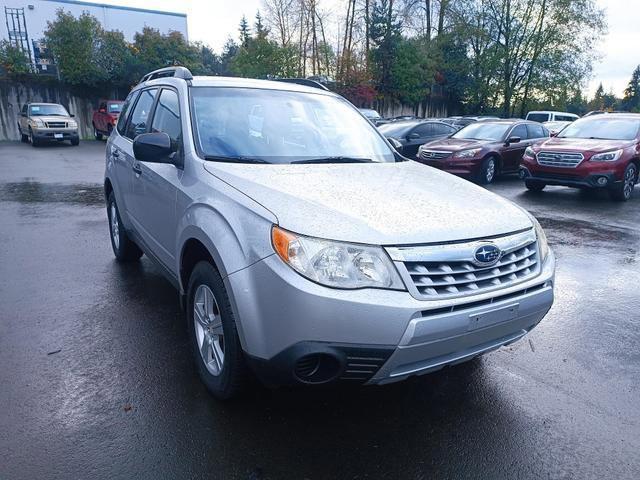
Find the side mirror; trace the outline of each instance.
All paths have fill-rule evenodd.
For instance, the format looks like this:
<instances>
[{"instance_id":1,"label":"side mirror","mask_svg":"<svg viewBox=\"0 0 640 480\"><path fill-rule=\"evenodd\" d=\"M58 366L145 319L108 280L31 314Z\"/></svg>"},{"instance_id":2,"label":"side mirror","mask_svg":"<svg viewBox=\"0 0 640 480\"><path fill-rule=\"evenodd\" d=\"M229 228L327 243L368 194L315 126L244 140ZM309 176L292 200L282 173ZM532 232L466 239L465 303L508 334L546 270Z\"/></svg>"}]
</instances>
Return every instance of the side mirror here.
<instances>
[{"instance_id":1,"label":"side mirror","mask_svg":"<svg viewBox=\"0 0 640 480\"><path fill-rule=\"evenodd\" d=\"M391 144L397 152L402 153L403 146L401 142L394 138L388 137L387 139Z\"/></svg>"},{"instance_id":2,"label":"side mirror","mask_svg":"<svg viewBox=\"0 0 640 480\"><path fill-rule=\"evenodd\" d=\"M407 137L408 139L413 140L421 138L420 134L415 132L410 134Z\"/></svg>"},{"instance_id":3,"label":"side mirror","mask_svg":"<svg viewBox=\"0 0 640 480\"><path fill-rule=\"evenodd\" d=\"M68 115L72 118L76 117L75 116L75 114L71 113Z\"/></svg>"},{"instance_id":4,"label":"side mirror","mask_svg":"<svg viewBox=\"0 0 640 480\"><path fill-rule=\"evenodd\" d=\"M516 136L512 136L507 139L505 143L507 145L509 145L513 143L519 143L521 140L521 138Z\"/></svg>"},{"instance_id":5,"label":"side mirror","mask_svg":"<svg viewBox=\"0 0 640 480\"><path fill-rule=\"evenodd\" d=\"M135 158L140 161L156 163L167 163L174 164L174 154L172 150L170 137L165 132L156 132L152 133L144 133L136 136L133 143L133 150Z\"/></svg>"},{"instance_id":6,"label":"side mirror","mask_svg":"<svg viewBox=\"0 0 640 480\"><path fill-rule=\"evenodd\" d=\"M560 132L550 132L550 137L557 137L559 133Z\"/></svg>"}]
</instances>

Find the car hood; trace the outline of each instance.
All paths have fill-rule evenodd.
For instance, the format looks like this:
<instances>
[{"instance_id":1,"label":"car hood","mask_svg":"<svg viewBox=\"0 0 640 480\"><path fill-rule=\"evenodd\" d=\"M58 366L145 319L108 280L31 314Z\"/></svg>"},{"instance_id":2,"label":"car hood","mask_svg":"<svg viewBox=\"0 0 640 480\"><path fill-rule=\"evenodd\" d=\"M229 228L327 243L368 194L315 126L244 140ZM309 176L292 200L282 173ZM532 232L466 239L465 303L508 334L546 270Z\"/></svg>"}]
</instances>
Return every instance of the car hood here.
<instances>
[{"instance_id":1,"label":"car hood","mask_svg":"<svg viewBox=\"0 0 640 480\"><path fill-rule=\"evenodd\" d=\"M206 170L250 197L273 213L282 227L301 234L337 240L382 245L417 244L483 238L529 228L533 225L526 213L510 202L467 181L412 161L389 164L371 164L273 165L205 163Z\"/></svg>"},{"instance_id":2,"label":"car hood","mask_svg":"<svg viewBox=\"0 0 640 480\"><path fill-rule=\"evenodd\" d=\"M537 151L553 149L553 150L570 152L588 152L597 153L609 151L616 149L625 148L633 144L635 141L615 140L587 139L575 138L563 138L553 137L540 144L535 148Z\"/></svg>"},{"instance_id":3,"label":"car hood","mask_svg":"<svg viewBox=\"0 0 640 480\"><path fill-rule=\"evenodd\" d=\"M430 142L424 145L425 148L438 150L457 151L474 148L482 147L495 142L489 141L476 140L468 139L447 138Z\"/></svg>"}]
</instances>

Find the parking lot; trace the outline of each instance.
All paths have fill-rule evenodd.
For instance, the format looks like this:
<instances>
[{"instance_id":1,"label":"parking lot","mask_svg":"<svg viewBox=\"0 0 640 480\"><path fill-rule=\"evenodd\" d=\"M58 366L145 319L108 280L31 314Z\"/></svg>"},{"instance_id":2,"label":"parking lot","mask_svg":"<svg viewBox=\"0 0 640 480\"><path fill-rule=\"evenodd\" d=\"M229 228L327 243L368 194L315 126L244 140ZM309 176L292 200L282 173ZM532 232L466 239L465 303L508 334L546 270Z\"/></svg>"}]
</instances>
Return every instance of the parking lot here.
<instances>
[{"instance_id":1,"label":"parking lot","mask_svg":"<svg viewBox=\"0 0 640 480\"><path fill-rule=\"evenodd\" d=\"M527 192L516 176L499 180L489 188L528 209L542 222L558 259L556 303L542 324L523 340L480 359L402 383L381 387L267 390L257 387L245 398L229 405L212 399L199 379L190 357L185 321L174 289L146 257L133 266L116 264L111 250L101 185L104 166L104 142L82 142L79 147L63 145L36 148L17 143L0 143L0 429L0 479L45 478L216 478L268 479L459 478L640 478L640 191L627 203L613 203L605 193L586 193L561 187L549 187L542 193Z\"/></svg>"}]
</instances>

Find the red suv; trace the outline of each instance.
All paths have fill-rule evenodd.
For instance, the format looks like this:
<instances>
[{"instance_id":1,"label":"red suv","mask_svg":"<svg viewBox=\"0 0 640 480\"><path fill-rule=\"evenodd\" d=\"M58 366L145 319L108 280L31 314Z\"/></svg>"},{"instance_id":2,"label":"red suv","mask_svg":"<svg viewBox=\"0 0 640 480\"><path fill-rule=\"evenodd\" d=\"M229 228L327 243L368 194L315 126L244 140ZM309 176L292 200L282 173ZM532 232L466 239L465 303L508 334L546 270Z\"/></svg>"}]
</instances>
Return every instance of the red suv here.
<instances>
[{"instance_id":1,"label":"red suv","mask_svg":"<svg viewBox=\"0 0 640 480\"><path fill-rule=\"evenodd\" d=\"M116 124L124 102L119 100L100 100L98 111L94 111L92 121L95 137L97 140L101 140L103 136L110 136L112 129Z\"/></svg>"},{"instance_id":2,"label":"red suv","mask_svg":"<svg viewBox=\"0 0 640 480\"><path fill-rule=\"evenodd\" d=\"M419 148L416 160L427 165L441 169L453 174L469 178L483 184L490 184L500 173L517 173L525 149L534 143L543 141L549 137L549 131L539 123L522 120L484 120L468 125L446 139L429 142Z\"/></svg>"},{"instance_id":3,"label":"red suv","mask_svg":"<svg viewBox=\"0 0 640 480\"><path fill-rule=\"evenodd\" d=\"M610 114L586 117L576 121L568 126L557 136L541 144L527 148L521 163L520 175L524 180L527 188L534 191L541 191L548 185L559 185L580 188L607 188L612 199L619 201L630 200L637 180L640 167L640 114Z\"/></svg>"}]
</instances>

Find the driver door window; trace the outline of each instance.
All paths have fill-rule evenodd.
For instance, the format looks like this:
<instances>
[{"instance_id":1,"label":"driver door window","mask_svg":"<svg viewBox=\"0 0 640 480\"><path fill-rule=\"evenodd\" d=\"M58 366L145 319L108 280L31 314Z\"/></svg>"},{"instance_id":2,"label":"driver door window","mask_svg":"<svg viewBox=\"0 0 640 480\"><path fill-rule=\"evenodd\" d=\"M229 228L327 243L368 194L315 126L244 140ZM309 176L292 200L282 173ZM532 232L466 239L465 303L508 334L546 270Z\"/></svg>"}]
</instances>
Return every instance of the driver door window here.
<instances>
[{"instance_id":1,"label":"driver door window","mask_svg":"<svg viewBox=\"0 0 640 480\"><path fill-rule=\"evenodd\" d=\"M167 133L171 140L171 144L173 152L178 151L181 141L181 129L180 112L178 102L178 97L175 91L168 89L163 89L160 95L152 122L151 129L152 132L162 132Z\"/></svg>"}]
</instances>

